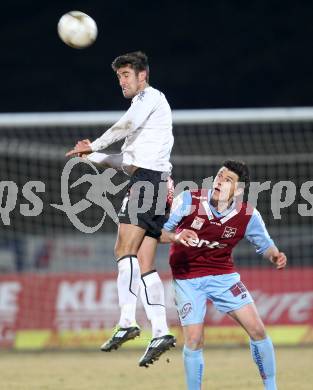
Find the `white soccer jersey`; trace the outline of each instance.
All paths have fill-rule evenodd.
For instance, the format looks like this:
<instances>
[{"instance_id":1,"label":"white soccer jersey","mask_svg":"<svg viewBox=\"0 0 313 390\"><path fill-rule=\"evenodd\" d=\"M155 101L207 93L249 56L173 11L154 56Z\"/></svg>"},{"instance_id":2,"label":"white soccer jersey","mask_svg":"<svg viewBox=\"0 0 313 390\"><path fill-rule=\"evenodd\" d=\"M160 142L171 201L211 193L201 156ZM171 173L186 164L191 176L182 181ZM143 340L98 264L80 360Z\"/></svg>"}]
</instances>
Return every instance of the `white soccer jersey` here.
<instances>
[{"instance_id":1,"label":"white soccer jersey","mask_svg":"<svg viewBox=\"0 0 313 390\"><path fill-rule=\"evenodd\" d=\"M131 105L127 112L110 128L100 137L90 144L93 151L98 151L106 148L113 143L118 141L126 137L125 141L122 147L123 164L136 166L157 171L169 172L171 170L170 155L173 144L172 123L172 116L170 107L163 93L149 86L134 97Z\"/></svg>"}]
</instances>

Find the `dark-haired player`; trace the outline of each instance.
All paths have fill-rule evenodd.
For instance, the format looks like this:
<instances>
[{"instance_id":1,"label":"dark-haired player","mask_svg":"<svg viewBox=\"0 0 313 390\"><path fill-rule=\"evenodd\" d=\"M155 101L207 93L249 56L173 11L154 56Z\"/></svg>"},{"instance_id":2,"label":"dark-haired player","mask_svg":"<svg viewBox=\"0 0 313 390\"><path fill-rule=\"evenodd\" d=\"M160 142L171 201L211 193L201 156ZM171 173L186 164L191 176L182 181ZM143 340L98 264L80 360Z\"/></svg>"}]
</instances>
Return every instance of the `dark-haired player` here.
<instances>
[{"instance_id":1,"label":"dark-haired player","mask_svg":"<svg viewBox=\"0 0 313 390\"><path fill-rule=\"evenodd\" d=\"M134 338L140 334L140 330L135 320L136 303L140 282L144 283L145 289L146 304L161 309L165 305L156 297L161 297L162 283L155 269L150 269L144 260L139 264L137 255L145 236L155 240L160 236L163 224L166 205L166 186L162 185L166 182L171 170L170 155L173 144L171 109L163 93L149 85L149 71L148 58L144 53L137 51L117 57L112 63L112 67L117 76L125 98L132 99L130 108L119 120L100 137L91 143L86 140L79 141L73 150L68 152L66 156L77 156L86 155L105 149L110 145L120 140L125 139L120 155L115 156L123 168L131 177L129 185L119 213L119 226L117 239L115 247L118 269L117 287L121 314L118 324L111 338L100 347L104 351L110 351L116 349L126 341ZM159 321L158 330L159 339L158 348L164 350L175 345L175 338L168 334L167 324Z\"/></svg>"},{"instance_id":2,"label":"dark-haired player","mask_svg":"<svg viewBox=\"0 0 313 390\"><path fill-rule=\"evenodd\" d=\"M170 263L173 274L176 302L181 324L183 328L185 342L183 354L187 386L189 390L200 390L204 367L203 355L204 323L207 300L211 300L218 310L227 314L243 327L250 337L250 346L253 358L258 367L266 390L276 390L275 367L275 355L271 340L267 334L249 292L240 280L240 276L235 270L231 252L241 239L245 238L257 248L257 252L261 254L280 269L286 267L286 255L278 250L268 233L259 212L247 203L239 201L238 197L242 195L250 180L248 168L244 163L236 161L225 161L215 177L212 190L187 191L174 201L170 217L164 227L165 231L162 235L162 241L173 241L170 252ZM177 244L177 234L185 234L185 246Z\"/></svg>"}]
</instances>

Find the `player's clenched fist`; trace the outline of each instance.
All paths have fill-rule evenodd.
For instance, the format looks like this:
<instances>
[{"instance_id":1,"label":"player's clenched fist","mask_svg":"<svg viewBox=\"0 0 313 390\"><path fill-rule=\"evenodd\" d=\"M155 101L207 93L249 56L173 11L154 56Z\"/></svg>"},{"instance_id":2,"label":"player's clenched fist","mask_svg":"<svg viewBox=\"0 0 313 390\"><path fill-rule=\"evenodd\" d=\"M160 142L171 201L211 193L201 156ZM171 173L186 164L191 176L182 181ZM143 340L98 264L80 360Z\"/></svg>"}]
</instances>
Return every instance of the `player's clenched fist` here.
<instances>
[{"instance_id":1,"label":"player's clenched fist","mask_svg":"<svg viewBox=\"0 0 313 390\"><path fill-rule=\"evenodd\" d=\"M287 262L287 258L285 254L286 253L280 252L276 255L272 256L271 261L274 265L275 264L277 269L281 269L286 267Z\"/></svg>"}]
</instances>

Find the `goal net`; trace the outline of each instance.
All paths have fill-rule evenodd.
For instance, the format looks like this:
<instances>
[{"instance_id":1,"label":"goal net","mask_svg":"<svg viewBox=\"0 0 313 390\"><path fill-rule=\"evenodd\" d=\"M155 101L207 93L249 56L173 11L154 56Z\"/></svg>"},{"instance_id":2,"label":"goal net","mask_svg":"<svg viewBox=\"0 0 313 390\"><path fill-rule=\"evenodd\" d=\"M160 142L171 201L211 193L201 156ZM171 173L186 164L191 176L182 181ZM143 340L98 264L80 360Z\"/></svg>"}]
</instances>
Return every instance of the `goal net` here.
<instances>
[{"instance_id":1,"label":"goal net","mask_svg":"<svg viewBox=\"0 0 313 390\"><path fill-rule=\"evenodd\" d=\"M84 162L66 160L65 153L80 139L95 139L122 115L118 112L97 112L93 113L9 114L0 114L0 166L1 176L0 189L1 201L0 270L2 274L0 281L0 343L11 345L12 339L16 341L12 327L16 327L16 321L21 321L27 329L50 327L52 320L54 329L99 329L112 326L117 319L117 304L114 278L116 269L113 253L116 230L116 214L104 210L105 199L117 212L123 198L123 187L129 178L122 173L96 169ZM175 142L172 157L174 179L179 189L210 186L210 181L224 160L233 159L245 161L249 165L252 183L248 198L261 213L274 241L288 256L289 268L296 272L283 275L284 283L296 286L292 291L298 291L303 280L310 277L307 271L312 264L313 236L312 152L313 148L313 109L287 109L237 110L201 110L173 111ZM269 279L268 265L247 242L241 242L235 253L236 264L251 273L252 283L257 284L262 278ZM21 290L36 284L41 288L31 290L29 299L40 302L49 291L56 296L56 304L47 298L46 306L39 306L43 316L36 312L37 308L22 308L27 319L20 319ZM75 287L77 296L83 291L93 304L86 315L82 304L77 313L66 311L71 305L72 288L77 273L81 274L81 284ZM167 245L158 248L157 269L168 273ZM100 273L111 276L101 291L101 280L94 276ZM111 153L119 153L121 143L109 147ZM172 318L176 317L170 295L168 301L172 308ZM89 283L91 276L96 282L96 287ZM112 298L108 307L107 294ZM276 277L271 284L277 284ZM52 281L51 275L57 275Z\"/></svg>"}]
</instances>

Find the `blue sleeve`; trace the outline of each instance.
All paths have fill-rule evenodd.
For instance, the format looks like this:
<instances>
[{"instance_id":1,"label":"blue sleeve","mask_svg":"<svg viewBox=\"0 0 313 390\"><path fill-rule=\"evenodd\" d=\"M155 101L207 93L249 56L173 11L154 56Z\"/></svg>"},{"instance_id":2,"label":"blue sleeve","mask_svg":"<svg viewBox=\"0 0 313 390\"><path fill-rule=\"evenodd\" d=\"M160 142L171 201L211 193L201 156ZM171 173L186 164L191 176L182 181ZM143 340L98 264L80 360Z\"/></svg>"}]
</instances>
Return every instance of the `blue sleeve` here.
<instances>
[{"instance_id":1,"label":"blue sleeve","mask_svg":"<svg viewBox=\"0 0 313 390\"><path fill-rule=\"evenodd\" d=\"M192 203L192 199L190 191L184 191L175 198L172 205L169 220L164 224L163 228L168 231L171 231L175 229L178 224L179 224L183 217L189 215L191 208Z\"/></svg>"},{"instance_id":2,"label":"blue sleeve","mask_svg":"<svg viewBox=\"0 0 313 390\"><path fill-rule=\"evenodd\" d=\"M259 212L255 208L249 222L247 226L245 234L245 238L256 247L256 252L259 254L263 254L270 246L275 246L274 242L271 238L267 230L264 222Z\"/></svg>"}]
</instances>

